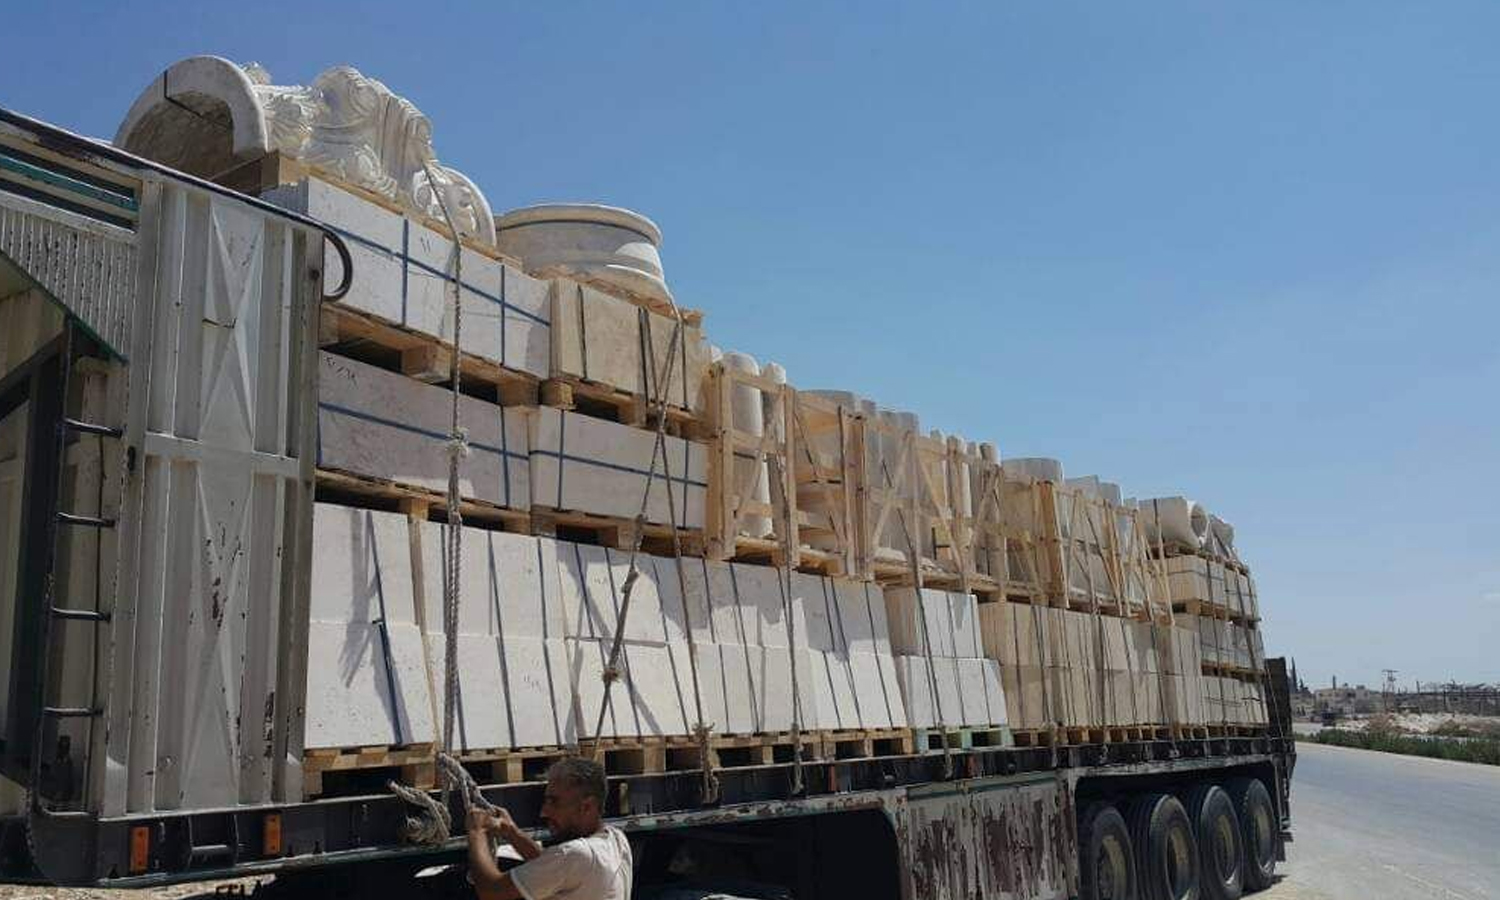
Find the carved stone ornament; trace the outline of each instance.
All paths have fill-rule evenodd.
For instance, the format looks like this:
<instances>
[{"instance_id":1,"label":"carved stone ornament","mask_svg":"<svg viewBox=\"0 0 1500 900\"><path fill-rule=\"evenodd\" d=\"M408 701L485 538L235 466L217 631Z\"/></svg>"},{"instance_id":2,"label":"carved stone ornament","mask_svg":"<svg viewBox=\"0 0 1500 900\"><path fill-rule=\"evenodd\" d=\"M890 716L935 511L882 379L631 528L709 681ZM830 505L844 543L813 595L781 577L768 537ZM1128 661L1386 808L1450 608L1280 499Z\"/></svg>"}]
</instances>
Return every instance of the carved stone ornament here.
<instances>
[{"instance_id":1,"label":"carved stone ornament","mask_svg":"<svg viewBox=\"0 0 1500 900\"><path fill-rule=\"evenodd\" d=\"M479 188L462 173L440 164L434 155L431 122L411 102L395 94L385 84L349 66L337 66L320 73L309 86L276 85L267 69L254 62L242 67L218 57L202 56L183 60L166 70L135 102L115 136L116 146L210 179L274 151L297 160L333 178L369 190L421 215L444 221L443 201L461 233L493 245L496 235L490 206Z\"/></svg>"}]
</instances>

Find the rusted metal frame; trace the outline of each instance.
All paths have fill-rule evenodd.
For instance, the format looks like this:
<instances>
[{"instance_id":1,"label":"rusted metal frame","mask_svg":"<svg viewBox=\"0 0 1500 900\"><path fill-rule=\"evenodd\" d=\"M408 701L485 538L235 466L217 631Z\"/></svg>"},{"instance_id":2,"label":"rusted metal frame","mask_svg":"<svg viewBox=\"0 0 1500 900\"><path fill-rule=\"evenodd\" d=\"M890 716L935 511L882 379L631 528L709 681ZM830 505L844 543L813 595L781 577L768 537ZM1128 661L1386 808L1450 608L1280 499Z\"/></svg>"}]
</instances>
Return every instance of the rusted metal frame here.
<instances>
[{"instance_id":1,"label":"rusted metal frame","mask_svg":"<svg viewBox=\"0 0 1500 900\"><path fill-rule=\"evenodd\" d=\"M394 798L381 794L284 805L164 812L111 819L54 823L38 838L47 877L60 882L88 883L107 878L112 887L138 886L304 869L383 859L455 859L463 852L460 840L438 848L415 848L401 844L396 836L408 811ZM785 800L789 764L725 771L725 805L705 811L696 800L699 783L697 771L610 778L612 803L663 811L638 814L611 809L611 823L635 832L880 808L889 811L908 795L935 789L934 757L913 756L890 759L833 760L812 765L823 778L811 777L809 797ZM965 753L980 759L982 774L948 789L998 790L1027 782L1023 772L1053 772L1068 797L1080 778L1164 774L1283 763L1292 748L1289 740L1236 738L1191 742L1190 750L1202 751L1198 757L1100 765L1085 754L1037 748L977 748ZM261 817L269 811L281 814L285 846L295 855L233 863L179 857L175 867L132 878L110 878L111 872L127 872L130 828L146 824L157 834L181 836L191 828L168 826L186 819L203 825L203 833L226 830L225 820L236 819L241 835L257 834ZM486 799L509 808L522 827L537 828L542 784L528 783L483 788ZM1072 769L1056 766L1063 755ZM253 838L244 849L256 853Z\"/></svg>"}]
</instances>

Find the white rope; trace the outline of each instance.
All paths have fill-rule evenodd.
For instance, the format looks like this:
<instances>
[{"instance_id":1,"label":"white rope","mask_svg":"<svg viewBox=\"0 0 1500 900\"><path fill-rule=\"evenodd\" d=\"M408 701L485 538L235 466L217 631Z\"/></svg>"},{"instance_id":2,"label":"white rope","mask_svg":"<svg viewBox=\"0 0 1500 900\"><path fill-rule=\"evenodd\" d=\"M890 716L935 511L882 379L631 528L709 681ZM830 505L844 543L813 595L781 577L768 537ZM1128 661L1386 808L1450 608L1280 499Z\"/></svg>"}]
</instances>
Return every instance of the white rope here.
<instances>
[{"instance_id":1,"label":"white rope","mask_svg":"<svg viewBox=\"0 0 1500 900\"><path fill-rule=\"evenodd\" d=\"M666 431L668 396L677 358L683 342L684 321L679 307L669 299L674 325L668 344L668 356L662 373L651 387L651 405L655 408L656 420L652 456L635 523L628 560L628 571L623 585L620 611L608 658L601 674L604 689L595 723L592 758L597 762L602 755L603 745L600 739L605 717L611 707L613 683L619 678L619 660L634 588L639 578L638 563L651 492L660 463L667 483L669 525L679 581L686 607L687 603L676 505L671 483L670 464L666 450ZM701 697L698 689L696 649L689 633L689 660L693 675L695 708L698 718L694 733L698 743L703 781L704 803L711 802L718 797L718 780L713 770L709 737L712 727L703 721ZM649 342L649 323L647 329L649 373L654 374L654 342Z\"/></svg>"},{"instance_id":2,"label":"white rope","mask_svg":"<svg viewBox=\"0 0 1500 900\"><path fill-rule=\"evenodd\" d=\"M448 458L447 520L443 534L443 580L444 674L443 727L437 758L442 801L436 801L427 792L390 781L388 787L404 800L420 808L420 815L407 818L405 833L408 841L420 844L440 844L451 835L450 794L453 787L459 786L465 814L477 801L491 809L466 771L447 752L452 749L456 712L456 699L459 689L457 641L463 522L461 510L460 463L469 453L467 434L461 422L462 272L462 246L460 234L431 164L423 163L430 185L451 234L453 268L452 289L454 324L450 362L450 435L446 447Z\"/></svg>"},{"instance_id":3,"label":"white rope","mask_svg":"<svg viewBox=\"0 0 1500 900\"><path fill-rule=\"evenodd\" d=\"M714 724L705 722L699 679L697 649L682 552L680 531L674 526L678 519L675 494L669 489L667 493L669 520L673 524L671 539L675 572L678 580L679 595L683 601L684 628L687 636L689 664L696 720L692 730L699 756L701 781L700 786L702 801L705 805L716 803L719 798L720 782L715 770L711 739ZM649 314L643 309L640 315L644 324L649 372L656 372L655 343L652 339ZM663 451L663 473L670 489L672 475L669 457ZM666 385L663 391L670 389L671 358L665 365L665 373L656 383ZM669 352L673 358L682 350L669 348ZM681 323L680 314L675 317Z\"/></svg>"},{"instance_id":4,"label":"white rope","mask_svg":"<svg viewBox=\"0 0 1500 900\"><path fill-rule=\"evenodd\" d=\"M908 556L916 597L917 616L921 625L924 654L935 717L942 740L944 779L951 779L955 773L949 732L940 696L928 622L925 614L924 581L921 571L920 560L912 530L903 505L898 505L896 509L898 520L907 546ZM894 481L883 458L881 467L887 489L895 491ZM915 461L915 432L911 452L914 465L921 464Z\"/></svg>"}]
</instances>

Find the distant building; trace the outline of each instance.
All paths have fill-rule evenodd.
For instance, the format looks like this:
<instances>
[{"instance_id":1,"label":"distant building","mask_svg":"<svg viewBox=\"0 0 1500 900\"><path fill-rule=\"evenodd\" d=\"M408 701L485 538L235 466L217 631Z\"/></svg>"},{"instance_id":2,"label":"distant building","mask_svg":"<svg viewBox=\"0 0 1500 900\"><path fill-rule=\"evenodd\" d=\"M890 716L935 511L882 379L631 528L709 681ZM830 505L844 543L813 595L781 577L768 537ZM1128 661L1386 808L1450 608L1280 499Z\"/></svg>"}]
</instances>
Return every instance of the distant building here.
<instances>
[{"instance_id":1,"label":"distant building","mask_svg":"<svg viewBox=\"0 0 1500 900\"><path fill-rule=\"evenodd\" d=\"M1318 689L1313 692L1313 706L1317 713L1333 712L1343 716L1370 714L1382 710L1382 694L1378 691L1373 691L1362 685L1354 686L1345 685Z\"/></svg>"}]
</instances>

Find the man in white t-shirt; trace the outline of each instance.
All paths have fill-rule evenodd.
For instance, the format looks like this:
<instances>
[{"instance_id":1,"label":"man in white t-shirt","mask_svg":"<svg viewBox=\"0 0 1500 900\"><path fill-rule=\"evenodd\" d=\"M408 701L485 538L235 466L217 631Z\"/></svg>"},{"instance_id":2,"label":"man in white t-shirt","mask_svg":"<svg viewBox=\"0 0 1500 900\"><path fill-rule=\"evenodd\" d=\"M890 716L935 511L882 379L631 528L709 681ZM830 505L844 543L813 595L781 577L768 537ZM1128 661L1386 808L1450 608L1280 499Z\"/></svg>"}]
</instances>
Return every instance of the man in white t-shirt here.
<instances>
[{"instance_id":1,"label":"man in white t-shirt","mask_svg":"<svg viewBox=\"0 0 1500 900\"><path fill-rule=\"evenodd\" d=\"M574 757L560 759L549 769L541 815L557 843L546 849L519 829L505 810L494 816L478 808L471 809L467 823L470 876L480 900L631 900L633 860L629 842L619 830L601 823L607 788L603 768L590 760ZM525 862L501 873L488 841L491 833L518 851Z\"/></svg>"}]
</instances>

